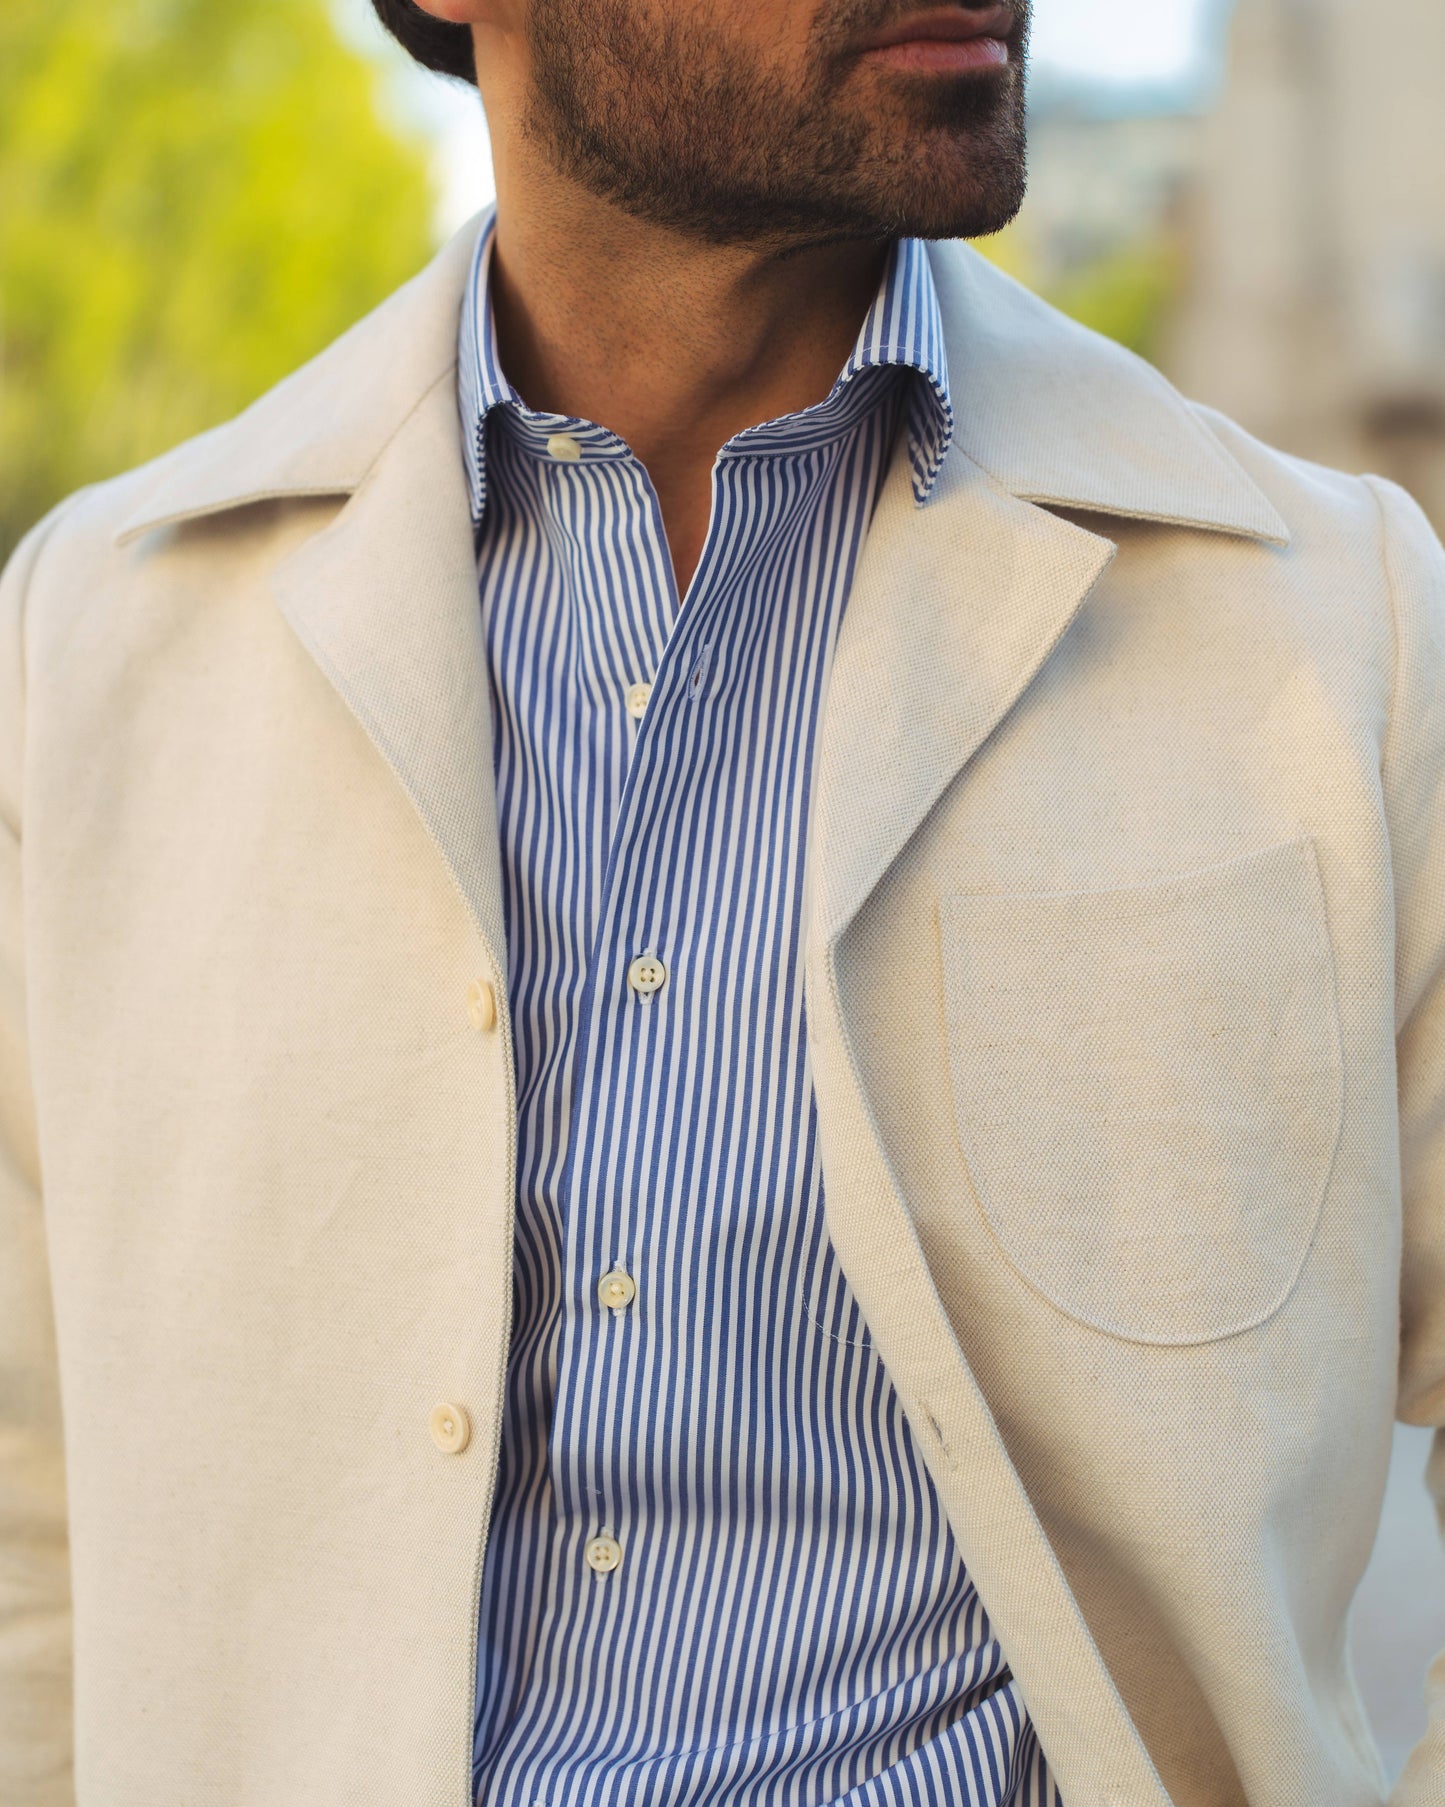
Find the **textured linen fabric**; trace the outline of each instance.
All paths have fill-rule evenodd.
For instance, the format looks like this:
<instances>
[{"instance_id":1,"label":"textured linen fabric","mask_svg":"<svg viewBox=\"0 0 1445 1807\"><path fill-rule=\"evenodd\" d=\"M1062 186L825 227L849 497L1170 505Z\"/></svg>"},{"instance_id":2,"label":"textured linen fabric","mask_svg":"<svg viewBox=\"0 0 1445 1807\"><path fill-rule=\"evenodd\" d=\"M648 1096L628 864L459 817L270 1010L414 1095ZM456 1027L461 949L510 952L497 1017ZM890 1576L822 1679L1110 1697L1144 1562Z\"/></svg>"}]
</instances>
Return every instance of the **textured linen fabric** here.
<instances>
[{"instance_id":1,"label":"textured linen fabric","mask_svg":"<svg viewBox=\"0 0 1445 1807\"><path fill-rule=\"evenodd\" d=\"M1377 1530L1394 1418L1445 1428L1445 552L1404 491L1288 458L1182 398L1141 361L1067 321L960 244L928 245L956 410L953 440L922 507L900 434L839 623L817 746L804 935L806 1025L829 1239L1068 1807L1438 1807L1445 1789L1445 1673L1436 1667L1429 1732L1390 1790L1347 1661L1348 1607ZM238 419L64 505L26 539L0 587L0 1801L19 1807L461 1807L472 1800L478 1597L499 1453L515 1242L516 1109L487 660L457 408L456 342L478 219L409 286ZM1048 1120L1088 1131L1079 1187L1046 1193L1058 1246L1028 1244L1027 1161ZM973 1040L983 1017L1019 1073L1036 1030L1062 1052L1007 1125L986 1107ZM989 1012L963 923L999 929L1017 901L1048 977L1011 945ZM1334 1142L1317 1215L1280 1182L1278 1147L1299 1139L1312 1162ZM1146 961L1138 1011L1122 1013L1110 947ZM1152 1125L1148 1163L1110 1170L1131 1112ZM470 1423L464 1447L439 1449L428 1422L442 1400ZM1220 1209L1211 1269L1190 1270L1203 1198ZM495 1026L474 1026L467 993L478 978L496 987ZM1117 1064L1107 1083L1078 1064L1096 1034ZM1326 936L1334 990L1322 992L1310 921ZM1072 983L1069 949L1087 951L1095 986ZM1346 1081L1335 1135L1331 1034Z\"/></svg>"},{"instance_id":2,"label":"textured linen fabric","mask_svg":"<svg viewBox=\"0 0 1445 1807\"><path fill-rule=\"evenodd\" d=\"M518 1112L516 1295L500 1468L480 1604L475 1788L483 1803L867 1803L1055 1807L1038 1740L827 1238L802 994L805 854L816 741L829 654L901 414L919 501L925 500L952 435L945 355L925 246L896 241L850 357L824 402L736 435L716 462L710 533L686 598L679 600L653 484L626 444L596 423L530 410L501 369L489 296L492 229L482 233L460 323L459 384L490 680ZM642 1000L624 982L631 957L646 949L668 966L664 989ZM628 1308L604 1306L596 1285L617 1267L640 1288ZM620 1568L593 1574L583 1552L599 1533L621 1542ZM652 686L640 721L626 707L639 680ZM559 432L581 445L575 461L548 453Z\"/></svg>"}]
</instances>

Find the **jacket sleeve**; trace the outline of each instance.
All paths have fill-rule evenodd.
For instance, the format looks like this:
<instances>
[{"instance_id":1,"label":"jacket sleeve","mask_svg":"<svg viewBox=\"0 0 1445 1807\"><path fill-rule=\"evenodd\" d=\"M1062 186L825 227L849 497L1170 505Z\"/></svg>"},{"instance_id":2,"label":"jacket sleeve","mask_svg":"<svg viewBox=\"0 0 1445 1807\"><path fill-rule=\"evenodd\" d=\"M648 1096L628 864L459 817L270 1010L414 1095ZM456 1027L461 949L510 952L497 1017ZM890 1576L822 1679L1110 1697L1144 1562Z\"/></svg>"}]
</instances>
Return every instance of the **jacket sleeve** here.
<instances>
[{"instance_id":1,"label":"jacket sleeve","mask_svg":"<svg viewBox=\"0 0 1445 1807\"><path fill-rule=\"evenodd\" d=\"M23 541L0 578L0 1799L10 1807L73 1807L72 1644L69 1550L58 1365L27 1042L21 875L21 805L24 738L24 607L29 580L55 515Z\"/></svg>"},{"instance_id":2,"label":"jacket sleeve","mask_svg":"<svg viewBox=\"0 0 1445 1807\"><path fill-rule=\"evenodd\" d=\"M1418 505L1394 483L1370 477L1383 514L1385 549L1395 631L1395 672L1381 769L1395 891L1395 1023L1404 1243L1401 1280L1400 1420L1436 1430L1427 1479L1445 1533L1445 553ZM1391 1807L1420 1807L1441 1801L1445 1784L1445 1657L1442 1651L1425 1680L1430 1729L1413 1753L1391 1799Z\"/></svg>"}]
</instances>

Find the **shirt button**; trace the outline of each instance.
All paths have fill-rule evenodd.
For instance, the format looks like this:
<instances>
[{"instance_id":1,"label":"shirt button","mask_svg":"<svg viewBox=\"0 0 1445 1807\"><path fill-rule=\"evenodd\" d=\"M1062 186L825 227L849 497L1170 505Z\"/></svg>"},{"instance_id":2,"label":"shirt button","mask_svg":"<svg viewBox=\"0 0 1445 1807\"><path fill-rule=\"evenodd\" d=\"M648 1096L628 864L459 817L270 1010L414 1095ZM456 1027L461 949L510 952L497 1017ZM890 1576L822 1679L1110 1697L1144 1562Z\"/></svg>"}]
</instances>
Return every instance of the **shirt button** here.
<instances>
[{"instance_id":1,"label":"shirt button","mask_svg":"<svg viewBox=\"0 0 1445 1807\"><path fill-rule=\"evenodd\" d=\"M606 1573L615 1570L620 1564L622 1552L619 1543L610 1535L604 1534L589 1540L585 1553L587 1563L596 1573Z\"/></svg>"},{"instance_id":2,"label":"shirt button","mask_svg":"<svg viewBox=\"0 0 1445 1807\"><path fill-rule=\"evenodd\" d=\"M581 445L576 437L568 433L557 433L549 436L546 441L546 451L554 459L564 461L579 461L582 455Z\"/></svg>"},{"instance_id":3,"label":"shirt button","mask_svg":"<svg viewBox=\"0 0 1445 1807\"><path fill-rule=\"evenodd\" d=\"M598 1283L598 1292L603 1305L615 1308L626 1308L636 1297L636 1286L631 1276L621 1269L613 1269L604 1275Z\"/></svg>"},{"instance_id":4,"label":"shirt button","mask_svg":"<svg viewBox=\"0 0 1445 1807\"><path fill-rule=\"evenodd\" d=\"M630 686L626 693L626 708L632 718L639 720L643 717L650 697L652 686L649 682L639 682Z\"/></svg>"},{"instance_id":5,"label":"shirt button","mask_svg":"<svg viewBox=\"0 0 1445 1807\"><path fill-rule=\"evenodd\" d=\"M496 1002L493 987L484 980L474 979L469 983L466 994L468 1012L473 1025L478 1031L490 1031L496 1024Z\"/></svg>"},{"instance_id":6,"label":"shirt button","mask_svg":"<svg viewBox=\"0 0 1445 1807\"><path fill-rule=\"evenodd\" d=\"M628 983L639 996L650 996L661 988L667 977L666 968L656 956L644 953L633 960L628 968Z\"/></svg>"},{"instance_id":7,"label":"shirt button","mask_svg":"<svg viewBox=\"0 0 1445 1807\"><path fill-rule=\"evenodd\" d=\"M464 1408L454 1403L439 1403L433 1407L429 1417L429 1427L432 1438L437 1447L446 1453L459 1453L466 1448L470 1437L470 1424L468 1415Z\"/></svg>"}]
</instances>

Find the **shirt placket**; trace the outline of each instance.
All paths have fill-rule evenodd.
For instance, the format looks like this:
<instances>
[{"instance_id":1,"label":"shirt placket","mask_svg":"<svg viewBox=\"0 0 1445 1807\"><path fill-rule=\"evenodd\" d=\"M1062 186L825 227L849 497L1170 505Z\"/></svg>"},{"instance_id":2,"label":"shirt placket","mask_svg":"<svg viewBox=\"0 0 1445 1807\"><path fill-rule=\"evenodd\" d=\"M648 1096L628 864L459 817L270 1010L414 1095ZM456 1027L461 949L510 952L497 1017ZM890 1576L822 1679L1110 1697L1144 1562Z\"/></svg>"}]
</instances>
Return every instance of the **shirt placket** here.
<instances>
[{"instance_id":1,"label":"shirt placket","mask_svg":"<svg viewBox=\"0 0 1445 1807\"><path fill-rule=\"evenodd\" d=\"M631 1425L629 1408L641 1370L677 1347L679 1290L686 1276L640 1273L635 1252L640 1218L668 1210L667 1164L677 1159L682 1100L667 1096L666 1075L658 1069L680 977L676 969L682 948L699 948L701 933L682 883L682 851L673 841L674 824L691 816L684 793L707 776L701 754L707 738L718 612L727 602L730 572L746 549L738 538L717 558L707 554L652 673L633 680L648 691L635 709L636 736L612 834L575 1058L572 1137L564 1193L564 1306L559 1338L557 1408L552 1428L552 1463L563 1563L582 1561L600 1577L610 1577L640 1556L648 1534L648 1502L655 1478L644 1470L645 1427ZM656 516L644 531L654 560L668 559Z\"/></svg>"}]
</instances>

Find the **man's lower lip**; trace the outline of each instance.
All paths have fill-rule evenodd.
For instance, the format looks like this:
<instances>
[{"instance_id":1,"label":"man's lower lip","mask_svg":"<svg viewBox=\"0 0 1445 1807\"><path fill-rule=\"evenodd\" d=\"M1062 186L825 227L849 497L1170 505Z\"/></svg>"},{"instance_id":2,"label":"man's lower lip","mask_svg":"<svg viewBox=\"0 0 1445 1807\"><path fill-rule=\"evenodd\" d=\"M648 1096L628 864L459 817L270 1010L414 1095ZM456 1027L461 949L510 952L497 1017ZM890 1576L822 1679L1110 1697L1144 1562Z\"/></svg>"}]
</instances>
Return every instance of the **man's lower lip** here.
<instances>
[{"instance_id":1,"label":"man's lower lip","mask_svg":"<svg viewBox=\"0 0 1445 1807\"><path fill-rule=\"evenodd\" d=\"M957 40L933 39L913 39L892 45L870 49L863 53L866 59L898 69L951 72L1006 66L1009 60L1008 43L992 36Z\"/></svg>"}]
</instances>

